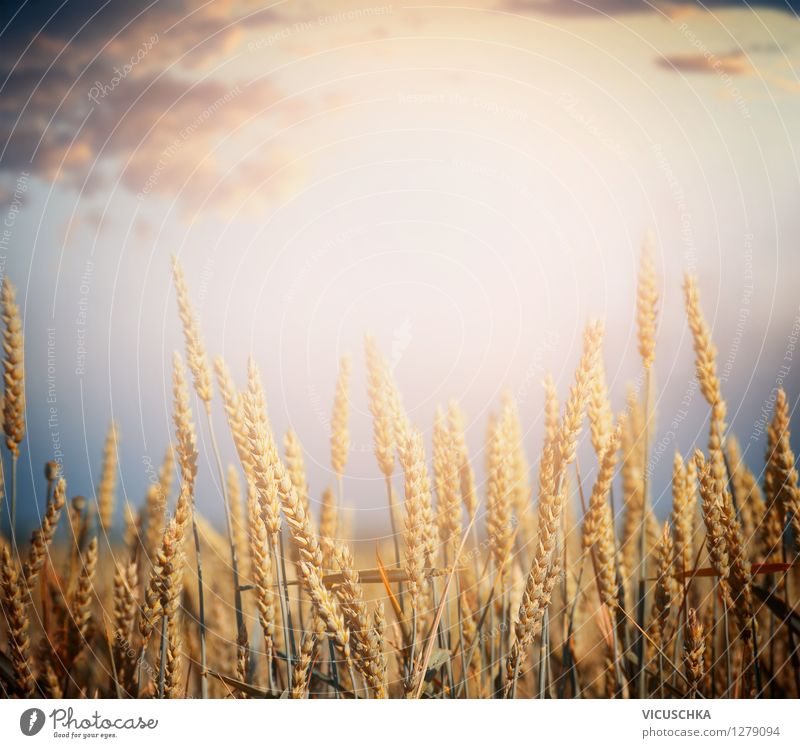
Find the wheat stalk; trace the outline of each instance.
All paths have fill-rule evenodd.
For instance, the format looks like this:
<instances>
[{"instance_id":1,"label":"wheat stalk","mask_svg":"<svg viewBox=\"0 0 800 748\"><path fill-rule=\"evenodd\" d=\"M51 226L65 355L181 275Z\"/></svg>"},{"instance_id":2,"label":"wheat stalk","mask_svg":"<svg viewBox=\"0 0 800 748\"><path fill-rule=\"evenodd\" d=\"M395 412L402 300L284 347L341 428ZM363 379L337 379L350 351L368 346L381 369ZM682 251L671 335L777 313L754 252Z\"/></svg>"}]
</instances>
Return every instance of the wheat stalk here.
<instances>
[{"instance_id":1,"label":"wheat stalk","mask_svg":"<svg viewBox=\"0 0 800 748\"><path fill-rule=\"evenodd\" d=\"M349 411L349 390L352 364L349 356L345 355L341 358L334 399L331 423L331 465L336 476L340 481L343 476L349 453L350 445L350 439L348 427Z\"/></svg>"},{"instance_id":2,"label":"wheat stalk","mask_svg":"<svg viewBox=\"0 0 800 748\"><path fill-rule=\"evenodd\" d=\"M113 584L113 652L117 681L125 690L129 690L130 658L126 656L127 651L133 649L132 640L138 607L136 596L139 581L137 564L134 560L124 565L119 563L115 565Z\"/></svg>"},{"instance_id":3,"label":"wheat stalk","mask_svg":"<svg viewBox=\"0 0 800 748\"><path fill-rule=\"evenodd\" d=\"M689 487L686 467L680 454L677 450L673 458L672 480L672 489L673 505L671 518L675 536L675 572L680 588L683 589L685 573L693 568L693 544L694 524L696 508L691 501L692 492Z\"/></svg>"},{"instance_id":4,"label":"wheat stalk","mask_svg":"<svg viewBox=\"0 0 800 748\"><path fill-rule=\"evenodd\" d=\"M538 524L537 543L517 616L511 649L506 662L506 695L511 694L531 643L540 630L557 576L559 559L554 554L563 506L562 480L567 467L575 458L576 447L591 381L595 373L602 339L603 327L600 322L588 324L584 337L583 352L565 409L564 419L552 442L546 441L540 464Z\"/></svg>"},{"instance_id":5,"label":"wheat stalk","mask_svg":"<svg viewBox=\"0 0 800 748\"><path fill-rule=\"evenodd\" d=\"M657 317L658 294L655 267L655 255L652 236L648 234L645 240L641 255L636 299L637 313L637 323L639 351L645 370L651 370L655 357L655 340Z\"/></svg>"},{"instance_id":6,"label":"wheat stalk","mask_svg":"<svg viewBox=\"0 0 800 748\"><path fill-rule=\"evenodd\" d=\"M71 666L87 647L92 630L92 618L91 605L93 597L93 583L97 565L98 553L98 544L97 537L93 537L89 543L83 558L83 566L79 574L77 584L69 606L69 614L70 618L65 647L64 655L62 659L65 672L69 673Z\"/></svg>"},{"instance_id":7,"label":"wheat stalk","mask_svg":"<svg viewBox=\"0 0 800 748\"><path fill-rule=\"evenodd\" d=\"M280 533L280 504L272 466L277 460L277 451L268 418L260 375L257 367L251 358L248 368L248 389L243 397L244 411L244 420L249 446L246 459L242 465L247 475L248 467L251 472L265 524L275 544Z\"/></svg>"},{"instance_id":8,"label":"wheat stalk","mask_svg":"<svg viewBox=\"0 0 800 748\"><path fill-rule=\"evenodd\" d=\"M796 548L800 553L800 488L798 488L798 472L795 466L795 455L791 449L788 406L785 392L781 386L777 393L772 427L776 444L769 457L771 484L773 491L773 500L777 506L783 524L791 522Z\"/></svg>"},{"instance_id":9,"label":"wheat stalk","mask_svg":"<svg viewBox=\"0 0 800 748\"><path fill-rule=\"evenodd\" d=\"M608 396L605 372L605 368L599 356L596 371L591 383L587 408L587 412L589 420L592 444L598 458L602 458L605 451L606 442L613 430L613 414Z\"/></svg>"},{"instance_id":10,"label":"wheat stalk","mask_svg":"<svg viewBox=\"0 0 800 748\"><path fill-rule=\"evenodd\" d=\"M109 427L104 446L101 476L98 492L98 500L100 525L105 533L109 532L112 524L115 505L115 492L117 468L117 445L118 437L116 425L112 422Z\"/></svg>"},{"instance_id":11,"label":"wheat stalk","mask_svg":"<svg viewBox=\"0 0 800 748\"><path fill-rule=\"evenodd\" d=\"M455 441L447 422L445 414L441 407L437 407L433 432L433 447L432 454L434 485L436 496L436 517L439 535L443 546L447 552L461 536L461 477L462 457L459 445ZM452 551L447 555L452 561Z\"/></svg>"},{"instance_id":12,"label":"wheat stalk","mask_svg":"<svg viewBox=\"0 0 800 748\"><path fill-rule=\"evenodd\" d=\"M39 528L35 529L32 535L27 561L23 568L23 574L25 587L31 595L34 582L42 568L49 553L49 549L56 531L60 514L66 502L66 483L62 477L56 484L52 497L48 503L46 511Z\"/></svg>"},{"instance_id":13,"label":"wheat stalk","mask_svg":"<svg viewBox=\"0 0 800 748\"><path fill-rule=\"evenodd\" d=\"M32 660L30 650L29 628L30 624L28 614L23 597L23 583L17 571L8 548L4 545L0 551L0 598L8 628L9 648L16 689L21 697L32 698L35 694L35 685L32 673Z\"/></svg>"},{"instance_id":14,"label":"wheat stalk","mask_svg":"<svg viewBox=\"0 0 800 748\"><path fill-rule=\"evenodd\" d=\"M247 428L244 418L244 404L242 395L237 389L227 365L221 357L217 357L214 362L218 385L222 398L227 420L235 446L247 480L252 480L252 473L250 459L250 446Z\"/></svg>"},{"instance_id":15,"label":"wheat stalk","mask_svg":"<svg viewBox=\"0 0 800 748\"><path fill-rule=\"evenodd\" d=\"M316 535L315 525L310 510L308 485L306 475L302 446L294 429L290 428L285 435L284 442L285 462L289 476L311 524L312 529Z\"/></svg>"},{"instance_id":16,"label":"wheat stalk","mask_svg":"<svg viewBox=\"0 0 800 748\"><path fill-rule=\"evenodd\" d=\"M598 588L602 602L611 608L617 605L617 586L616 579L614 523L608 499L617 463L617 459L622 429L622 424L618 424L603 445L603 452L597 477L594 484L583 528L583 545L585 550L591 550L593 546L597 557Z\"/></svg>"},{"instance_id":17,"label":"wheat stalk","mask_svg":"<svg viewBox=\"0 0 800 748\"><path fill-rule=\"evenodd\" d=\"M425 507L431 499L426 492L427 478L423 443L421 434L415 430L408 437L400 452L400 459L405 477L405 497L404 504L405 512L404 551L405 569L408 581L408 592L411 598L412 609L417 611L420 597L427 583L424 573L426 550L426 514Z\"/></svg>"},{"instance_id":18,"label":"wheat stalk","mask_svg":"<svg viewBox=\"0 0 800 748\"><path fill-rule=\"evenodd\" d=\"M716 368L716 348L712 341L710 331L706 322L700 306L699 293L697 286L697 280L694 276L686 275L684 282L684 294L689 326L693 336L693 341L696 358L696 373L702 394L712 409L712 418L719 422L721 434L725 431L724 423L726 414L726 406L722 398L720 384Z\"/></svg>"},{"instance_id":19,"label":"wheat stalk","mask_svg":"<svg viewBox=\"0 0 800 748\"><path fill-rule=\"evenodd\" d=\"M343 582L336 587L335 593L351 636L353 657L357 668L364 678L376 698L385 698L386 664L382 654L383 643L382 636L371 626L363 591L351 552L344 543L338 543L333 552L334 559L343 576Z\"/></svg>"},{"instance_id":20,"label":"wheat stalk","mask_svg":"<svg viewBox=\"0 0 800 748\"><path fill-rule=\"evenodd\" d=\"M181 654L182 638L180 632L179 615L173 615L169 620L166 628L167 640L165 655L163 691L163 698L180 698L181 692Z\"/></svg>"},{"instance_id":21,"label":"wheat stalk","mask_svg":"<svg viewBox=\"0 0 800 748\"><path fill-rule=\"evenodd\" d=\"M665 522L661 539L657 549L658 573L651 615L650 636L655 647L660 650L664 645L671 607L673 603L673 580L674 546L668 522Z\"/></svg>"},{"instance_id":22,"label":"wheat stalk","mask_svg":"<svg viewBox=\"0 0 800 748\"><path fill-rule=\"evenodd\" d=\"M13 541L16 525L16 503L17 483L16 468L19 455L19 447L25 435L25 386L24 341L21 316L16 300L16 290L7 276L3 281L0 301L2 305L4 365L4 377L3 414L2 423L6 439L6 445L12 455L12 466L10 508L11 532Z\"/></svg>"},{"instance_id":23,"label":"wheat stalk","mask_svg":"<svg viewBox=\"0 0 800 748\"><path fill-rule=\"evenodd\" d=\"M338 510L335 492L328 486L323 492L322 496L319 527L320 540L324 549L332 548L338 536L338 522L339 524ZM329 566L326 562L325 567Z\"/></svg>"},{"instance_id":24,"label":"wheat stalk","mask_svg":"<svg viewBox=\"0 0 800 748\"><path fill-rule=\"evenodd\" d=\"M475 484L475 475L470 461L465 434L464 418L456 400L451 400L448 405L447 420L449 435L454 447L459 466L459 479L461 499L470 522L474 519L477 511L478 503L477 491Z\"/></svg>"},{"instance_id":25,"label":"wheat stalk","mask_svg":"<svg viewBox=\"0 0 800 748\"><path fill-rule=\"evenodd\" d=\"M702 624L698 617L695 609L690 608L687 615L687 619L683 658L687 677L689 681L690 689L689 695L693 698L700 694L700 690L705 677L705 661L706 649L705 636Z\"/></svg>"},{"instance_id":26,"label":"wheat stalk","mask_svg":"<svg viewBox=\"0 0 800 748\"><path fill-rule=\"evenodd\" d=\"M366 336L365 343L369 407L373 420L373 426L374 448L379 467L384 476L388 478L392 475L394 468L395 433L390 396L387 385L387 366L377 348L377 344L372 336Z\"/></svg>"},{"instance_id":27,"label":"wheat stalk","mask_svg":"<svg viewBox=\"0 0 800 748\"><path fill-rule=\"evenodd\" d=\"M310 683L313 656L316 645L316 637L312 634L306 634L302 639L298 658L294 666L294 685L292 691L292 699L304 699L308 697L308 691Z\"/></svg>"},{"instance_id":28,"label":"wheat stalk","mask_svg":"<svg viewBox=\"0 0 800 748\"><path fill-rule=\"evenodd\" d=\"M487 511L486 516L488 539L492 558L496 569L501 569L508 548L513 529L512 522L512 449L509 443L509 435L505 424L501 421L495 424L488 446L487 495Z\"/></svg>"},{"instance_id":29,"label":"wheat stalk","mask_svg":"<svg viewBox=\"0 0 800 748\"><path fill-rule=\"evenodd\" d=\"M249 526L249 543L252 574L256 597L256 605L259 622L263 631L270 689L272 691L272 664L274 656L275 616L271 558L267 544L267 530L262 518L255 488L251 481L248 485L247 503Z\"/></svg>"},{"instance_id":30,"label":"wheat stalk","mask_svg":"<svg viewBox=\"0 0 800 748\"><path fill-rule=\"evenodd\" d=\"M191 304L182 269L177 259L173 256L172 263L173 276L177 298L179 315L182 323L189 369L192 373L194 386L198 396L209 411L213 392L211 373L207 358L205 347L194 311Z\"/></svg>"}]
</instances>

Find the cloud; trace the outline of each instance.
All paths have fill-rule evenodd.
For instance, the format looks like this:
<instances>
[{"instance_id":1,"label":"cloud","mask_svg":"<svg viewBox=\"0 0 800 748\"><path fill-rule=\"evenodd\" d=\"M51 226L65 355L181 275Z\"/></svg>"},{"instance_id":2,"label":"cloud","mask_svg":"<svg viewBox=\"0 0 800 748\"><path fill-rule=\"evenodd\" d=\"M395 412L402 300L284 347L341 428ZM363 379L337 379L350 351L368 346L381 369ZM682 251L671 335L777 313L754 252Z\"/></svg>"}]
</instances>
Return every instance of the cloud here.
<instances>
[{"instance_id":1,"label":"cloud","mask_svg":"<svg viewBox=\"0 0 800 748\"><path fill-rule=\"evenodd\" d=\"M670 55L657 59L657 65L677 72L694 73L708 73L734 75L752 74L753 69L742 51L736 50L731 52L718 54L710 53L706 54L700 53Z\"/></svg>"},{"instance_id":2,"label":"cloud","mask_svg":"<svg viewBox=\"0 0 800 748\"><path fill-rule=\"evenodd\" d=\"M0 28L6 27L0 49L0 171L11 173L26 169L43 179L62 182L93 193L117 175L124 186L136 194L149 182L148 194L170 196L180 191L186 201L199 198L203 189L210 189L229 168L214 151L226 135L282 97L267 81L247 86L246 81L207 73L212 66L226 61L241 42L245 23L248 30L276 22L276 14L255 3L222 0L199 7L183 0L135 1L123 4L87 0L82 3L66 3L51 17L42 14L39 4L26 3L15 17L7 6L0 12ZM272 114L273 121L281 116L281 111Z\"/></svg>"},{"instance_id":3,"label":"cloud","mask_svg":"<svg viewBox=\"0 0 800 748\"><path fill-rule=\"evenodd\" d=\"M705 0L693 3L685 2L660 2L653 0L508 0L501 5L506 9L516 12L541 13L555 15L576 16L602 14L607 15L619 15L633 13L657 12L672 16L675 12L682 13L691 12L691 9L698 9L704 13L706 9L743 7L755 8L772 8L796 15L800 12L800 0Z\"/></svg>"}]
</instances>

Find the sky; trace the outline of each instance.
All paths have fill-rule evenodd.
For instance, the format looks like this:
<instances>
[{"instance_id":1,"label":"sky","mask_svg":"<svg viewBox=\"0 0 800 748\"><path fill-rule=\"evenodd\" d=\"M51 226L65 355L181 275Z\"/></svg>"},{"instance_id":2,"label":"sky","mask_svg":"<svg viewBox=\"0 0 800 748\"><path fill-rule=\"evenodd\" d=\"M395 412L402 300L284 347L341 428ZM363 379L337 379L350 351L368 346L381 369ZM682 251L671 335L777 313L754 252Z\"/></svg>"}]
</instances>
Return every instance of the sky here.
<instances>
[{"instance_id":1,"label":"sky","mask_svg":"<svg viewBox=\"0 0 800 748\"><path fill-rule=\"evenodd\" d=\"M551 371L564 398L580 351L582 328L592 316L606 320L605 360L615 409L623 408L627 383L641 381L633 313L637 262L646 234L655 243L661 291L656 370L658 418L651 459L655 508L666 511L672 454L705 442L707 409L696 389L681 290L683 272L696 273L716 345L731 425L754 469L762 470L764 423L781 384L794 410L800 395L800 298L797 273L800 22L795 2L650 3L627 0L475 0L471 3L173 1L0 3L0 271L18 287L26 338L27 434L21 462L21 524L35 522L44 505L42 464L55 456L63 462L69 494L95 495L106 428L113 419L120 433L119 503L138 504L171 436L171 352L183 346L169 270L171 256L180 258L212 356L222 354L241 382L249 354L259 362L276 433L293 426L303 443L313 501L331 481L328 427L338 359L353 354L352 447L344 486L353 535L388 532L380 475L373 461L363 362L363 335L373 332L395 371L413 422L429 440L435 406L456 397L467 413L469 442L479 467L487 420L505 389L517 398L529 457L534 462L542 438L542 378ZM221 508L201 429L200 509L219 521ZM225 459L235 459L226 435Z\"/></svg>"}]
</instances>

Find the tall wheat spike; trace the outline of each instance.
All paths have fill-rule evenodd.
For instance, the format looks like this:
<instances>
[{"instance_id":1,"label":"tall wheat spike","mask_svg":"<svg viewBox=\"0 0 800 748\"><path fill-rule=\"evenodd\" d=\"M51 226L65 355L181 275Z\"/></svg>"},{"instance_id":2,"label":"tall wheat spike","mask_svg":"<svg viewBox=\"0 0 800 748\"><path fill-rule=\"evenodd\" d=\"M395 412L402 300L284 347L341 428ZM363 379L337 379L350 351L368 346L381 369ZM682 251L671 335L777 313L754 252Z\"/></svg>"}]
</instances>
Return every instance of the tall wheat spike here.
<instances>
[{"instance_id":1,"label":"tall wheat spike","mask_svg":"<svg viewBox=\"0 0 800 748\"><path fill-rule=\"evenodd\" d=\"M798 473L795 463L795 456L790 443L789 413L785 390L781 386L777 393L772 427L776 443L768 461L774 499L782 524L791 523L796 549L800 553L800 488L798 488Z\"/></svg>"},{"instance_id":2,"label":"tall wheat spike","mask_svg":"<svg viewBox=\"0 0 800 748\"><path fill-rule=\"evenodd\" d=\"M4 326L3 335L3 376L4 386L2 423L6 439L6 445L12 457L10 508L11 532L13 541L16 527L17 476L16 471L20 445L25 435L25 409L26 405L25 384L24 341L21 316L16 300L16 290L6 275L3 281L0 301Z\"/></svg>"},{"instance_id":3,"label":"tall wheat spike","mask_svg":"<svg viewBox=\"0 0 800 748\"><path fill-rule=\"evenodd\" d=\"M316 535L313 530L310 517L305 511L302 503L282 461L275 454L271 467L279 498L289 531L299 553L299 566L305 586L325 625L327 632L341 653L346 663L350 664L349 632L335 599L324 585L322 572L323 566L323 554Z\"/></svg>"},{"instance_id":4,"label":"tall wheat spike","mask_svg":"<svg viewBox=\"0 0 800 748\"><path fill-rule=\"evenodd\" d=\"M656 647L663 648L667 633L671 607L673 603L673 576L674 546L668 521L664 525L662 537L657 550L658 564L658 574L651 616L650 633L652 640Z\"/></svg>"},{"instance_id":5,"label":"tall wheat spike","mask_svg":"<svg viewBox=\"0 0 800 748\"><path fill-rule=\"evenodd\" d=\"M511 452L511 478L512 502L517 518L521 521L528 517L528 506L531 494L529 466L525 451L523 430L517 400L509 391L504 391L502 398L502 404L501 415L504 428Z\"/></svg>"},{"instance_id":6,"label":"tall wheat spike","mask_svg":"<svg viewBox=\"0 0 800 748\"><path fill-rule=\"evenodd\" d=\"M716 348L712 341L710 332L701 308L696 277L686 274L684 282L684 294L689 326L692 333L696 360L696 370L697 378L702 394L712 409L712 419L719 423L721 434L725 431L726 406L722 397L720 383L717 373L716 362Z\"/></svg>"},{"instance_id":7,"label":"tall wheat spike","mask_svg":"<svg viewBox=\"0 0 800 748\"><path fill-rule=\"evenodd\" d=\"M691 503L692 493L688 484L687 470L680 453L676 451L673 459L672 482L672 488L673 506L671 518L675 537L675 575L679 586L682 590L685 584L684 575L693 568L693 541L696 506Z\"/></svg>"},{"instance_id":8,"label":"tall wheat spike","mask_svg":"<svg viewBox=\"0 0 800 748\"><path fill-rule=\"evenodd\" d=\"M602 362L602 358L598 356L597 369L591 383L590 392L587 408L590 426L592 445L599 459L605 452L606 442L613 430L613 414L608 395L608 389L606 381L605 368Z\"/></svg>"},{"instance_id":9,"label":"tall wheat spike","mask_svg":"<svg viewBox=\"0 0 800 748\"><path fill-rule=\"evenodd\" d=\"M640 266L637 288L637 323L639 351L645 370L651 370L655 359L655 343L657 319L658 292L657 287L653 240L649 233L645 240L641 255Z\"/></svg>"},{"instance_id":10,"label":"tall wheat spike","mask_svg":"<svg viewBox=\"0 0 800 748\"><path fill-rule=\"evenodd\" d=\"M575 458L577 442L592 379L595 374L603 333L603 323L595 322L588 325L584 335L583 352L567 402L563 421L552 444L546 443L540 464L538 526L537 543L517 616L511 648L506 664L506 696L512 691L530 645L540 630L543 616L549 604L558 569L558 557L554 552L559 531L563 501L562 480L567 467Z\"/></svg>"},{"instance_id":11,"label":"tall wheat spike","mask_svg":"<svg viewBox=\"0 0 800 748\"><path fill-rule=\"evenodd\" d=\"M424 450L421 433L414 431L407 439L400 452L400 459L405 477L405 527L404 536L405 548L404 555L409 594L413 611L418 609L420 597L424 591L427 582L424 573L426 549L425 512L425 504L431 500L426 494L427 470L425 464Z\"/></svg>"},{"instance_id":12,"label":"tall wheat spike","mask_svg":"<svg viewBox=\"0 0 800 748\"><path fill-rule=\"evenodd\" d=\"M331 423L331 465L338 480L342 478L349 455L350 445L350 440L348 424L349 416L349 393L352 364L350 357L346 355L341 358L339 369L339 375L337 381Z\"/></svg>"},{"instance_id":13,"label":"tall wheat spike","mask_svg":"<svg viewBox=\"0 0 800 748\"><path fill-rule=\"evenodd\" d=\"M327 550L333 547L334 542L338 536L338 527L339 521L338 510L335 493L329 486L323 491L321 505L319 527L320 540L326 553L326 569L330 565L327 561Z\"/></svg>"},{"instance_id":14,"label":"tall wheat spike","mask_svg":"<svg viewBox=\"0 0 800 748\"><path fill-rule=\"evenodd\" d=\"M290 428L287 432L284 439L285 460L288 473L294 487L312 526L316 532L314 521L310 511L309 492L302 446L294 429Z\"/></svg>"},{"instance_id":15,"label":"tall wheat spike","mask_svg":"<svg viewBox=\"0 0 800 748\"><path fill-rule=\"evenodd\" d=\"M273 543L277 542L281 527L280 504L273 468L278 458L274 438L269 421L258 366L251 360L248 367L248 389L243 398L244 404L244 420L249 446L247 457L243 462L244 473L251 472L253 481L266 527L272 537Z\"/></svg>"},{"instance_id":16,"label":"tall wheat spike","mask_svg":"<svg viewBox=\"0 0 800 748\"><path fill-rule=\"evenodd\" d=\"M44 516L39 527L33 533L28 553L28 558L23 568L25 587L28 591L32 591L34 582L43 567L49 553L50 546L56 531L60 514L66 502L66 484L63 478L57 481L52 497L49 502Z\"/></svg>"},{"instance_id":17,"label":"tall wheat spike","mask_svg":"<svg viewBox=\"0 0 800 748\"><path fill-rule=\"evenodd\" d=\"M118 461L117 457L118 437L116 426L112 421L109 427L104 446L101 476L98 492L99 517L101 526L105 534L109 532L112 524L115 505L115 495Z\"/></svg>"},{"instance_id":18,"label":"tall wheat spike","mask_svg":"<svg viewBox=\"0 0 800 748\"><path fill-rule=\"evenodd\" d=\"M250 447L247 428L244 417L244 398L237 388L230 372L222 357L217 357L214 362L218 385L221 395L229 427L237 453L247 480L253 480L250 458Z\"/></svg>"},{"instance_id":19,"label":"tall wheat spike","mask_svg":"<svg viewBox=\"0 0 800 748\"><path fill-rule=\"evenodd\" d=\"M83 558L83 566L78 577L78 581L70 602L69 609L70 620L67 634L65 651L62 659L65 671L68 673L72 665L88 646L88 640L92 632L92 613L91 608L94 591L94 578L97 566L98 552L98 543L96 535L90 541Z\"/></svg>"},{"instance_id":20,"label":"tall wheat spike","mask_svg":"<svg viewBox=\"0 0 800 748\"><path fill-rule=\"evenodd\" d=\"M723 520L723 500L717 491L717 486L711 474L711 469L703 454L700 450L696 450L694 456L699 477L702 513L706 528L706 543L711 563L722 583L727 581L730 571L730 567L726 535Z\"/></svg>"},{"instance_id":21,"label":"tall wheat spike","mask_svg":"<svg viewBox=\"0 0 800 748\"><path fill-rule=\"evenodd\" d=\"M392 405L387 385L387 366L377 348L377 344L372 336L366 336L365 341L366 360L367 364L369 407L373 420L373 426L374 448L379 467L384 476L388 478L392 475L394 468L395 430L393 422Z\"/></svg>"},{"instance_id":22,"label":"tall wheat spike","mask_svg":"<svg viewBox=\"0 0 800 748\"><path fill-rule=\"evenodd\" d=\"M255 487L251 481L248 485L247 502L249 529L248 535L250 552L250 558L258 618L263 633L269 678L272 683L272 665L275 649L275 614L273 584L273 571L268 545L267 530L260 511Z\"/></svg>"},{"instance_id":23,"label":"tall wheat spike","mask_svg":"<svg viewBox=\"0 0 800 748\"><path fill-rule=\"evenodd\" d=\"M343 582L336 587L336 595L351 635L352 649L356 666L376 698L386 698L386 663L382 654L383 639L380 633L373 628L370 621L364 594L351 552L345 544L339 542L334 551L335 561L343 576Z\"/></svg>"},{"instance_id":24,"label":"tall wheat spike","mask_svg":"<svg viewBox=\"0 0 800 748\"><path fill-rule=\"evenodd\" d=\"M25 436L25 389L24 340L21 316L16 300L16 290L7 276L2 283L2 317L4 325L3 339L4 359L4 373L3 426L6 438L6 445L14 457L19 456L19 446Z\"/></svg>"},{"instance_id":25,"label":"tall wheat spike","mask_svg":"<svg viewBox=\"0 0 800 748\"><path fill-rule=\"evenodd\" d=\"M448 553L449 560L453 561L451 547L461 534L461 475L462 459L460 449L449 428L444 411L441 407L437 407L434 420L432 457L436 500L436 517L441 543Z\"/></svg>"},{"instance_id":26,"label":"tall wheat spike","mask_svg":"<svg viewBox=\"0 0 800 748\"><path fill-rule=\"evenodd\" d=\"M487 505L486 521L489 545L492 559L496 569L502 568L513 531L512 518L512 450L503 421L497 421L490 437L488 448Z\"/></svg>"},{"instance_id":27,"label":"tall wheat spike","mask_svg":"<svg viewBox=\"0 0 800 748\"><path fill-rule=\"evenodd\" d=\"M590 498L588 511L584 521L583 538L584 548L588 550L594 547L597 557L598 586L602 602L613 608L617 603L614 524L609 503L609 496L616 466L622 425L618 424L608 438L602 442L604 451L601 458L600 468Z\"/></svg>"},{"instance_id":28,"label":"tall wheat spike","mask_svg":"<svg viewBox=\"0 0 800 748\"><path fill-rule=\"evenodd\" d=\"M137 564L134 560L125 564L116 563L113 584L113 652L117 681L122 689L128 692L131 688L131 661L127 653L134 650L133 640L138 606L137 597L139 580Z\"/></svg>"},{"instance_id":29,"label":"tall wheat spike","mask_svg":"<svg viewBox=\"0 0 800 748\"><path fill-rule=\"evenodd\" d=\"M207 358L205 347L196 317L190 301L182 269L177 259L173 257L172 264L173 276L177 298L179 315L182 323L186 347L188 365L193 377L195 390L207 409L210 409L213 389L211 373Z\"/></svg>"},{"instance_id":30,"label":"tall wheat spike","mask_svg":"<svg viewBox=\"0 0 800 748\"><path fill-rule=\"evenodd\" d=\"M689 695L693 698L700 694L705 674L705 661L706 649L705 636L702 624L698 617L695 609L689 609L684 642L684 652L683 657L686 674L690 688Z\"/></svg>"},{"instance_id":31,"label":"tall wheat spike","mask_svg":"<svg viewBox=\"0 0 800 748\"><path fill-rule=\"evenodd\" d=\"M447 421L450 437L454 445L459 465L459 473L460 495L469 521L473 521L477 513L478 501L474 471L472 467L467 446L465 432L464 417L456 400L451 400L448 405L447 416Z\"/></svg>"}]
</instances>

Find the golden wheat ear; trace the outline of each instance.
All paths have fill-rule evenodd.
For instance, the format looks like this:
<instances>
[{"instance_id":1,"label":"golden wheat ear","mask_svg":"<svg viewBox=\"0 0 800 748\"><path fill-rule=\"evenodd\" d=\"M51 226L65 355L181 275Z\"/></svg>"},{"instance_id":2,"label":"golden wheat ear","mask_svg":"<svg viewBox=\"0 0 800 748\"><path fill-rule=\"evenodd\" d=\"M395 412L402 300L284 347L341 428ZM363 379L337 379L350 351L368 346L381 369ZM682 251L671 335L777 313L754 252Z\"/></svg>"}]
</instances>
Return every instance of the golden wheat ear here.
<instances>
[{"instance_id":1,"label":"golden wheat ear","mask_svg":"<svg viewBox=\"0 0 800 748\"><path fill-rule=\"evenodd\" d=\"M23 583L8 548L4 545L0 553L0 599L7 623L9 648L15 687L19 696L29 698L35 696L35 685L33 676L29 634L30 622L24 598Z\"/></svg>"}]
</instances>

